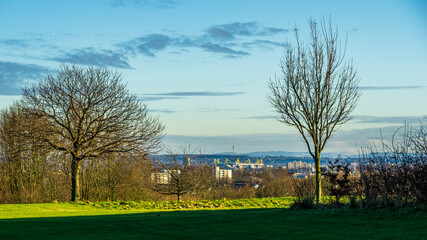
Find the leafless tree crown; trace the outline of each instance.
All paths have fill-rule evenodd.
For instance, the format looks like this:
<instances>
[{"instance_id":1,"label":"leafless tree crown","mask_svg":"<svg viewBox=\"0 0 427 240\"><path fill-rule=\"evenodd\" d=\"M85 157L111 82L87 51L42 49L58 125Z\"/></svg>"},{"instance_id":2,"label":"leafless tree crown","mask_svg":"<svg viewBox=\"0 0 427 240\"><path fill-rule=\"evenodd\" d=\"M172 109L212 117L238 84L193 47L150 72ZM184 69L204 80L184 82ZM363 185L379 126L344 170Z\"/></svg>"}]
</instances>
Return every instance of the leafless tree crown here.
<instances>
[{"instance_id":1,"label":"leafless tree crown","mask_svg":"<svg viewBox=\"0 0 427 240\"><path fill-rule=\"evenodd\" d=\"M289 41L285 45L284 56L280 64L282 75L269 82L270 93L267 97L279 115L279 121L294 127L299 131L307 145L310 154L314 157L314 150L308 140L312 140L314 145L318 145L321 152L337 127L349 121L349 115L357 104L360 94L357 74L351 62L344 63L345 47L343 51L339 43L337 31L333 31L330 22L327 26L323 20L320 29L315 21L310 20L309 24L310 28L311 42L307 47L300 41L298 29L295 28L296 43L294 47Z\"/></svg>"},{"instance_id":2,"label":"leafless tree crown","mask_svg":"<svg viewBox=\"0 0 427 240\"><path fill-rule=\"evenodd\" d=\"M63 65L56 75L47 75L46 79L31 87L23 89L23 110L28 118L34 118L43 123L42 127L34 128L27 126L28 129L32 129L31 136L45 143L54 150L67 152L71 157L71 201L79 201L80 189L79 174L82 160L89 158L95 158L110 153L131 153L146 154L160 146L161 133L164 127L157 118L149 117L146 105L142 104L137 100L136 95L132 94L127 90L126 85L121 83L121 74L100 68L81 68L74 65Z\"/></svg>"},{"instance_id":3,"label":"leafless tree crown","mask_svg":"<svg viewBox=\"0 0 427 240\"><path fill-rule=\"evenodd\" d=\"M134 94L129 93L125 84L121 83L121 75L108 69L92 68L85 69L75 66L63 65L57 75L49 75L37 85L24 89L23 100L26 110L34 116L45 120L46 126L41 131L45 132L43 139L53 148L57 150L63 150L78 158L94 157L111 152L147 151L159 146L163 125L159 123L158 119L148 116L146 105L139 103Z\"/></svg>"}]
</instances>

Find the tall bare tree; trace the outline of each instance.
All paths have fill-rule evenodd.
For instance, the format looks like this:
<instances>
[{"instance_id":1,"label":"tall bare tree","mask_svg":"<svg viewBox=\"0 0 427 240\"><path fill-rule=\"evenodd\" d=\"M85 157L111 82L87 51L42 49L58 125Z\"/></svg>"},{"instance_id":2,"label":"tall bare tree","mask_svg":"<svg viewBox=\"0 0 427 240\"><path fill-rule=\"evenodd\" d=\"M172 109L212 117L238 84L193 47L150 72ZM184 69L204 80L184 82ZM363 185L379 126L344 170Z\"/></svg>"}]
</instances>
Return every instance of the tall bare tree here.
<instances>
[{"instance_id":1,"label":"tall bare tree","mask_svg":"<svg viewBox=\"0 0 427 240\"><path fill-rule=\"evenodd\" d=\"M279 115L279 121L296 128L301 135L315 163L316 179L316 203L321 202L321 176L320 161L321 153L337 128L349 120L349 115L355 107L360 96L358 85L359 80L356 71L353 67L351 62L344 63L345 45L342 49L338 39L337 30L333 30L331 23L327 24L322 20L320 28L314 20L309 21L311 41L309 45L305 45L299 38L298 28L295 28L296 43L294 47L289 41L285 44L284 56L280 64L282 75L269 82L270 93L266 96Z\"/></svg>"},{"instance_id":2,"label":"tall bare tree","mask_svg":"<svg viewBox=\"0 0 427 240\"><path fill-rule=\"evenodd\" d=\"M159 146L164 127L157 118L148 116L146 105L139 102L134 94L128 91L125 84L121 83L122 77L116 72L100 68L83 68L73 65L62 65L56 75L48 74L46 78L37 84L23 90L23 104L25 112L36 118L43 120L44 124L43 128L36 129L45 134L33 134L55 150L66 152L71 158L71 201L78 201L80 196L79 172L82 161L88 158L95 158L105 154L117 152L121 153L130 152L147 153Z\"/></svg>"}]
</instances>

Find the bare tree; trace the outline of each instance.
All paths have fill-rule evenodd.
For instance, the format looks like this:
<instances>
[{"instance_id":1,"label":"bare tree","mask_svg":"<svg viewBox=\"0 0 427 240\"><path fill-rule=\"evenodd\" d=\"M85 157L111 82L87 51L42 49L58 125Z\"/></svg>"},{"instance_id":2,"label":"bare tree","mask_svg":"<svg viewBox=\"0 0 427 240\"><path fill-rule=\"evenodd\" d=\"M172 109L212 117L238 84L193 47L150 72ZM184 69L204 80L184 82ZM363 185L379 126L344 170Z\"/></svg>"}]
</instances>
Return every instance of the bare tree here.
<instances>
[{"instance_id":1,"label":"bare tree","mask_svg":"<svg viewBox=\"0 0 427 240\"><path fill-rule=\"evenodd\" d=\"M21 123L25 122L35 127L40 126L40 122L32 118L24 118L21 110L19 104L14 104L7 110L0 111L0 164L7 170L5 174L7 175L9 188L11 195L10 201L15 202L34 202L43 198L45 187L45 179L49 163L47 158L48 152L44 147L42 142L27 138L26 135L33 133L27 129L23 128Z\"/></svg>"},{"instance_id":2,"label":"bare tree","mask_svg":"<svg viewBox=\"0 0 427 240\"><path fill-rule=\"evenodd\" d=\"M203 155L201 154L194 154L194 151L191 151L191 145L186 146L181 146L181 150L184 154L176 154L169 150L166 159L155 161L157 168L161 172L152 173L152 190L164 195L175 195L177 198L178 203L182 196L192 193L196 193L197 191L208 187L213 179L212 168L204 162ZM200 150L198 147L195 151Z\"/></svg>"},{"instance_id":3,"label":"bare tree","mask_svg":"<svg viewBox=\"0 0 427 240\"><path fill-rule=\"evenodd\" d=\"M143 152L149 152L160 145L161 133L164 127L157 118L150 117L147 112L147 107L138 101L135 95L128 91L125 84L121 83L122 77L116 72L100 68L83 68L73 65L63 65L56 75L48 74L46 78L37 84L23 90L23 104L25 112L38 119L42 120L45 124L37 131L45 133L33 135L44 142L52 149L65 152L71 156L71 201L78 201L80 197L80 191L79 174L81 162L87 158L95 158L110 153Z\"/></svg>"},{"instance_id":4,"label":"bare tree","mask_svg":"<svg viewBox=\"0 0 427 240\"><path fill-rule=\"evenodd\" d=\"M321 202L321 180L320 161L321 153L337 128L349 120L349 115L355 107L360 96L357 74L351 63L344 63L345 45L342 50L338 40L337 30L332 29L331 23L327 24L323 20L320 29L314 20L309 20L311 43L306 46L299 39L298 29L295 27L296 45L294 46L289 42L285 45L284 56L280 64L282 75L269 82L270 93L266 96L279 115L279 121L296 128L301 135L315 163L316 175L316 203Z\"/></svg>"}]
</instances>

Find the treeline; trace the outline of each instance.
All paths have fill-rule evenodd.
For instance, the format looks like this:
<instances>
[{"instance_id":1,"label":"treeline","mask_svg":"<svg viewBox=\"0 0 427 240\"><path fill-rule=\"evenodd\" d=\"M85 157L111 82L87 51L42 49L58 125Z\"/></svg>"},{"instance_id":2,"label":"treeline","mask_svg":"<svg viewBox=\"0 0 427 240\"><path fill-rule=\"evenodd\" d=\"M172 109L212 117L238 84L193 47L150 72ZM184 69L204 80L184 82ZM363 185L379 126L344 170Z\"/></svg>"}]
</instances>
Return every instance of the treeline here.
<instances>
[{"instance_id":1,"label":"treeline","mask_svg":"<svg viewBox=\"0 0 427 240\"><path fill-rule=\"evenodd\" d=\"M165 200L184 200L252 198L261 197L283 197L288 196L297 197L301 204L314 202L315 194L315 182L313 178L303 179L293 178L285 169L265 168L261 171L241 169L233 172L233 180L216 179L213 174L213 167L204 163L203 154L187 154L183 160L170 152L170 159L159 161L152 159L147 155L138 155L114 153L95 158L87 158L81 166L80 178L81 200L86 201L129 200L144 200L148 201ZM325 198L334 206L344 206L351 198L353 206L373 207L396 206L412 204L427 205L427 130L422 124L419 128L411 129L407 126L399 129L389 138L381 137L376 146L362 147L357 172L351 172L348 162L337 160L329 163L327 170L323 172ZM7 127L17 122L10 117L11 111L3 111L0 120L1 155L0 162L0 203L27 203L61 201L68 201L70 197L71 174L70 163L72 159L63 152L49 150L20 135L13 135ZM153 174L166 170L173 172L167 184L158 184ZM236 186L237 181L245 184ZM14 144L4 144L8 141Z\"/></svg>"},{"instance_id":2,"label":"treeline","mask_svg":"<svg viewBox=\"0 0 427 240\"><path fill-rule=\"evenodd\" d=\"M106 69L92 68L82 68L72 65L63 65L56 75L50 75L36 85L24 89L22 99L0 114L0 203L27 203L61 201L150 200L220 199L229 198L280 197L287 196L298 197L299 202L313 203L315 196L320 196L320 179L296 179L289 175L285 169L264 168L261 172L253 170L233 171L233 180L216 179L213 166L205 163L202 152L190 151L190 147L181 149L184 159L179 158L177 153L170 152L167 160L150 159L162 147L161 140L164 127L157 118L149 116L147 107L121 83L121 75ZM364 206L383 206L427 203L427 129L422 125L413 129L408 126L399 129L388 139L382 137L376 142L377 146L365 147L361 149L358 172L351 172L348 165L340 161L330 162L328 171L322 172L324 195L337 206L342 205L345 199L356 199Z\"/></svg>"},{"instance_id":3,"label":"treeline","mask_svg":"<svg viewBox=\"0 0 427 240\"><path fill-rule=\"evenodd\" d=\"M241 169L233 172L233 180L216 179L213 173L213 166L206 163L201 153L184 151L180 154L169 153L170 158L161 160L151 159L149 154L111 153L94 158L86 158L81 165L80 178L80 200L87 201L130 200L144 200L148 201L165 200L185 200L251 198L260 197L297 197L301 204L313 203L315 196L315 182L313 178L303 179L293 178L285 169L265 168L261 171ZM370 207L397 206L411 204L427 205L427 130L424 125L414 128L405 126L395 131L390 138L380 137L374 146L365 146L361 150L357 172L351 172L348 163L338 160L329 163L328 169L322 173L325 198L335 206L343 206L350 199L359 206ZM0 114L0 203L28 203L62 201L68 201L71 197L71 156L67 152L51 149L43 143L27 136L28 132L20 123L23 117L14 106ZM171 171L170 178L167 184L159 184L152 173ZM236 182L245 183L237 186Z\"/></svg>"}]
</instances>

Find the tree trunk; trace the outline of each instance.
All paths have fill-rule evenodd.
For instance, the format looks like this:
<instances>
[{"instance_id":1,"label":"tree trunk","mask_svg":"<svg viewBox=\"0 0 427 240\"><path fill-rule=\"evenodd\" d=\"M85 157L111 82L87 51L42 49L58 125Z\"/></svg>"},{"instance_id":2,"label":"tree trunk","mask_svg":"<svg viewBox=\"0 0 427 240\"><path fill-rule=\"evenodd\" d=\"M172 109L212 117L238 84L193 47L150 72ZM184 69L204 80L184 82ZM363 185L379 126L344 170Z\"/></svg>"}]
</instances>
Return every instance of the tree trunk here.
<instances>
[{"instance_id":1,"label":"tree trunk","mask_svg":"<svg viewBox=\"0 0 427 240\"><path fill-rule=\"evenodd\" d=\"M71 179L72 183L71 190L71 200L72 202L79 201L80 199L80 184L79 180L80 170L80 159L73 157L73 159L71 165Z\"/></svg>"},{"instance_id":2,"label":"tree trunk","mask_svg":"<svg viewBox=\"0 0 427 240\"><path fill-rule=\"evenodd\" d=\"M317 148L316 150L315 156L314 158L315 166L315 170L316 188L316 193L315 191L316 197L316 204L322 203L321 202L321 176L320 159L320 152Z\"/></svg>"}]
</instances>

